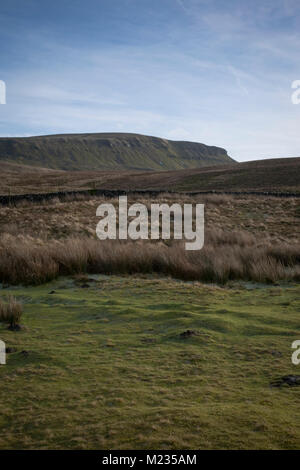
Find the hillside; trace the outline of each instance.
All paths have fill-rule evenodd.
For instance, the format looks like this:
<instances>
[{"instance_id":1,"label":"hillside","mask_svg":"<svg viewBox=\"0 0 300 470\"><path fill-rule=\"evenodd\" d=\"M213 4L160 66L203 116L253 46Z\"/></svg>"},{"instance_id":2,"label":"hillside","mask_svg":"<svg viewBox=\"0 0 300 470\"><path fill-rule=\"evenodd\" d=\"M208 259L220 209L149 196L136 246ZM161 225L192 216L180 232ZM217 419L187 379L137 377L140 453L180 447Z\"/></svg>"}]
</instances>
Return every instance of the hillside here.
<instances>
[{"instance_id":1,"label":"hillside","mask_svg":"<svg viewBox=\"0 0 300 470\"><path fill-rule=\"evenodd\" d=\"M207 167L200 169L186 169L174 171L112 171L62 171L8 163L0 161L0 194L16 194L94 189L102 189L178 191L242 191L287 192L300 193L300 158L282 158L275 159L255 161L229 165L220 165L216 167Z\"/></svg>"},{"instance_id":2,"label":"hillside","mask_svg":"<svg viewBox=\"0 0 300 470\"><path fill-rule=\"evenodd\" d=\"M234 162L224 149L193 142L175 141L135 134L109 133L100 133L98 134L68 134L20 138L0 138L0 161L12 162L27 165L63 170L171 170L189 168L198 168L209 165L225 164Z\"/></svg>"},{"instance_id":3,"label":"hillside","mask_svg":"<svg viewBox=\"0 0 300 470\"><path fill-rule=\"evenodd\" d=\"M188 169L177 171L156 172L138 173L125 176L121 174L116 176L112 179L107 179L103 186L109 189L145 189L187 191L252 191L289 192L300 192L300 158L280 158L245 162L232 165L221 165L217 167L207 167L199 169Z\"/></svg>"}]
</instances>

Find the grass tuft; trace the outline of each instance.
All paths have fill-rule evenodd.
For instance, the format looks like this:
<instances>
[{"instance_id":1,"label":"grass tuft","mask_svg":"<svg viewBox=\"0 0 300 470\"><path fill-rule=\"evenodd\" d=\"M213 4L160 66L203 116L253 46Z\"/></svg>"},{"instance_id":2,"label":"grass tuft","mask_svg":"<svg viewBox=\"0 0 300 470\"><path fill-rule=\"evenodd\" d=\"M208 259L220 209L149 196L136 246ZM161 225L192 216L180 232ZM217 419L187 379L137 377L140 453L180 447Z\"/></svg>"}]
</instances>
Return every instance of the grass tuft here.
<instances>
[{"instance_id":1,"label":"grass tuft","mask_svg":"<svg viewBox=\"0 0 300 470\"><path fill-rule=\"evenodd\" d=\"M15 328L19 325L20 321L23 311L23 307L21 303L14 297L13 296L9 296L6 302L1 301L0 299L0 322L8 323L11 329Z\"/></svg>"},{"instance_id":2,"label":"grass tuft","mask_svg":"<svg viewBox=\"0 0 300 470\"><path fill-rule=\"evenodd\" d=\"M266 242L259 244L251 234L242 232L234 232L230 233L219 231L207 231L206 244L202 250L193 252L186 251L183 242L164 243L121 241L101 241L91 238L69 238L63 241L48 241L41 245L32 245L32 240L15 241L15 239L0 246L0 255L2 262L0 268L0 281L12 284L41 284L55 278L59 275L72 275L85 273L106 274L135 274L156 273L183 280L187 280L219 283L224 284L232 280L242 280L258 282L276 282L282 280L298 280L299 274L300 245L291 246L288 244L272 245Z\"/></svg>"}]
</instances>

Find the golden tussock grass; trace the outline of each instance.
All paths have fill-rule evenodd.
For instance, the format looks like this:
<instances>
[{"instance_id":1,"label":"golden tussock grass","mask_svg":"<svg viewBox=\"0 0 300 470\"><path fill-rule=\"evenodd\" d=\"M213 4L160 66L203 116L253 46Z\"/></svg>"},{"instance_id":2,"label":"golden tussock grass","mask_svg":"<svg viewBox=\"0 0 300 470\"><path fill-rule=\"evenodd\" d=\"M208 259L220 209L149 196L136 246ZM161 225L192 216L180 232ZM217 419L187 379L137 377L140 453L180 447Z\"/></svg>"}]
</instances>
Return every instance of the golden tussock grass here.
<instances>
[{"instance_id":1,"label":"golden tussock grass","mask_svg":"<svg viewBox=\"0 0 300 470\"><path fill-rule=\"evenodd\" d=\"M212 195L190 196L164 193L154 197L143 195L138 197L138 201L146 205L149 210L151 202L170 203L205 203L205 244L203 250L190 252L184 250L184 242L166 241L100 241L94 237L97 222L96 209L101 202L110 202L118 206L118 198L84 198L80 200L69 196L66 201L54 200L22 204L18 207L0 207L0 282L15 284L37 284L49 281L62 274L95 273L116 274L157 273L181 279L223 283L237 279L261 282L275 282L281 280L300 280L300 247L298 235L299 220L294 215L299 201L292 198L287 200L269 197L233 197L226 195ZM128 204L136 202L136 197L129 197Z\"/></svg>"},{"instance_id":2,"label":"golden tussock grass","mask_svg":"<svg viewBox=\"0 0 300 470\"><path fill-rule=\"evenodd\" d=\"M185 251L184 242L167 241L169 243L145 241L102 241L86 237L46 241L41 244L33 244L31 240L11 238L0 244L0 281L12 284L22 283L27 284L39 284L53 279L59 275L66 275L84 273L123 274L148 273L158 273L180 279L222 283L236 279L260 282L275 282L281 280L300 279L300 245L280 244L276 245L266 242L258 243L253 235L244 231L223 232L219 229L207 231L204 249L197 251Z\"/></svg>"},{"instance_id":3,"label":"golden tussock grass","mask_svg":"<svg viewBox=\"0 0 300 470\"><path fill-rule=\"evenodd\" d=\"M18 301L13 296L9 296L5 303L1 299L0 302L0 322L4 322L9 324L12 328L16 327L19 323L23 312L23 308L22 304Z\"/></svg>"}]
</instances>

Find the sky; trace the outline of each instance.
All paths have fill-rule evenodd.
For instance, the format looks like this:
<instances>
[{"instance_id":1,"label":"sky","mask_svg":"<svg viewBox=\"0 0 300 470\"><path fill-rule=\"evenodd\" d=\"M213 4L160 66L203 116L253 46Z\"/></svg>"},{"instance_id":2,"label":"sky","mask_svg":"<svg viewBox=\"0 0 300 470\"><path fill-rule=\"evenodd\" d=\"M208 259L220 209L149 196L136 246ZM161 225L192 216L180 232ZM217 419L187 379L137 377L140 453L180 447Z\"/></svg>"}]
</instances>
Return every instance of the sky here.
<instances>
[{"instance_id":1,"label":"sky","mask_svg":"<svg viewBox=\"0 0 300 470\"><path fill-rule=\"evenodd\" d=\"M0 137L89 132L132 132L178 140L196 141L225 148L231 156L239 161L300 156L300 106L292 103L292 83L300 78L300 0L51 0L0 0L0 79L6 83L6 104L0 104Z\"/></svg>"}]
</instances>

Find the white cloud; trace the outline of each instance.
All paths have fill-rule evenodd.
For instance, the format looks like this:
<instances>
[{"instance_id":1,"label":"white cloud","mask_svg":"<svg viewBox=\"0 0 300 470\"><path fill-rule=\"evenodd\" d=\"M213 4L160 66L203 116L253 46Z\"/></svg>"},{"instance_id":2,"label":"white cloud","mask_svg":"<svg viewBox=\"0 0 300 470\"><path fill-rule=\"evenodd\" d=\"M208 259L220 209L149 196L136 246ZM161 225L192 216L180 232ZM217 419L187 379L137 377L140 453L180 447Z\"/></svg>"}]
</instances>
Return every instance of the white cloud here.
<instances>
[{"instance_id":1,"label":"white cloud","mask_svg":"<svg viewBox=\"0 0 300 470\"><path fill-rule=\"evenodd\" d=\"M189 131L188 132L185 128L179 127L170 130L166 132L166 138L173 140L188 140L192 138L192 137Z\"/></svg>"}]
</instances>

